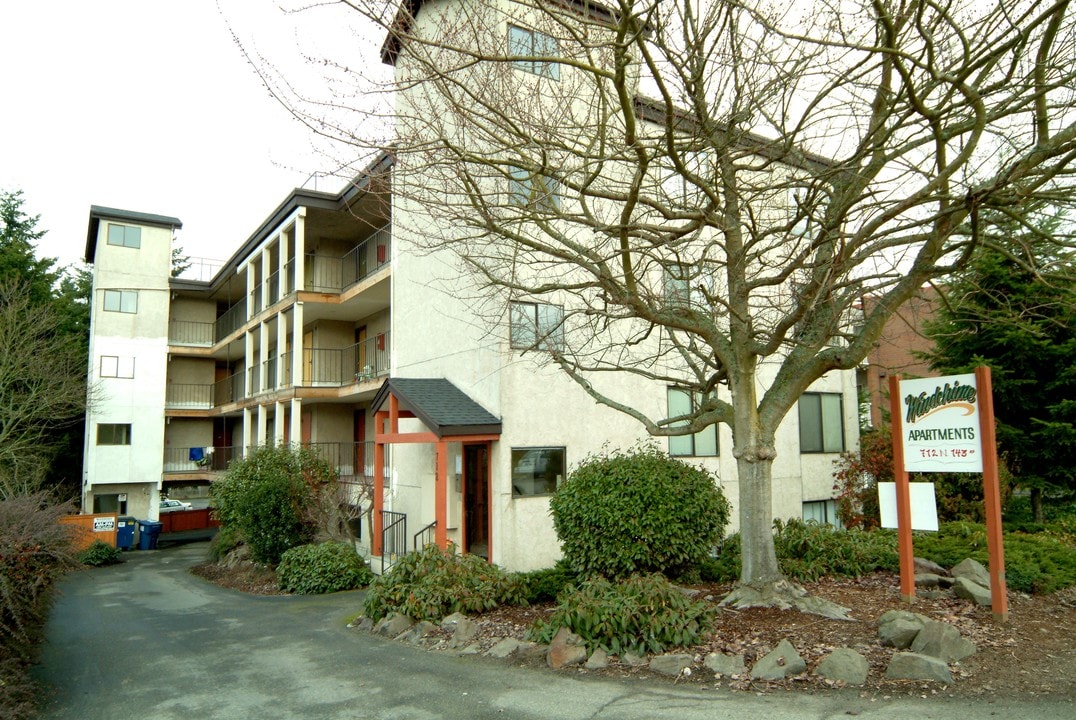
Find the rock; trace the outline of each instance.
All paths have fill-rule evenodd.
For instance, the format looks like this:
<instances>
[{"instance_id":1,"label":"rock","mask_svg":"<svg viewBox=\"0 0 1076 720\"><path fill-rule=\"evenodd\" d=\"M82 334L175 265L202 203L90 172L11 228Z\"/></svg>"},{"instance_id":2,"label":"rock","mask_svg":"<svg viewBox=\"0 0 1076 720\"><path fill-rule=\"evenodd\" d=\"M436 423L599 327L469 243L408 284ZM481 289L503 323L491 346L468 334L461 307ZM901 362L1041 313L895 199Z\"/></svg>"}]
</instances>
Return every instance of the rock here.
<instances>
[{"instance_id":1,"label":"rock","mask_svg":"<svg viewBox=\"0 0 1076 720\"><path fill-rule=\"evenodd\" d=\"M701 595L701 590L679 586L674 586L679 592L685 596L690 599L695 599L700 593Z\"/></svg>"},{"instance_id":2,"label":"rock","mask_svg":"<svg viewBox=\"0 0 1076 720\"><path fill-rule=\"evenodd\" d=\"M927 573L942 576L948 576L949 572L945 568L934 562L924 558L916 557L913 559L914 571L916 574Z\"/></svg>"},{"instance_id":3,"label":"rock","mask_svg":"<svg viewBox=\"0 0 1076 720\"><path fill-rule=\"evenodd\" d=\"M351 623L349 626L361 631L370 632L373 630L374 624L370 618L366 617L362 617L356 622Z\"/></svg>"},{"instance_id":4,"label":"rock","mask_svg":"<svg viewBox=\"0 0 1076 720\"><path fill-rule=\"evenodd\" d=\"M481 651L480 644L474 643L458 651L458 654L462 656L465 655L478 655Z\"/></svg>"},{"instance_id":5,"label":"rock","mask_svg":"<svg viewBox=\"0 0 1076 720\"><path fill-rule=\"evenodd\" d=\"M953 587L953 593L959 598L971 600L982 606L990 606L992 603L992 596L989 587L983 586L966 577L956 577Z\"/></svg>"},{"instance_id":6,"label":"rock","mask_svg":"<svg viewBox=\"0 0 1076 720\"><path fill-rule=\"evenodd\" d=\"M550 644L546 657L549 668L558 669L573 665L581 664L587 660L587 651L580 637L570 632L566 627L561 627L556 634Z\"/></svg>"},{"instance_id":7,"label":"rock","mask_svg":"<svg viewBox=\"0 0 1076 720\"><path fill-rule=\"evenodd\" d=\"M917 573L914 577L915 586L918 588L936 588L940 586L941 576L930 573Z\"/></svg>"},{"instance_id":8,"label":"rock","mask_svg":"<svg viewBox=\"0 0 1076 720\"><path fill-rule=\"evenodd\" d=\"M680 653L670 653L668 654L658 655L652 658L649 666L650 670L662 674L672 676L679 676L685 668L691 667L695 656L690 654Z\"/></svg>"},{"instance_id":9,"label":"rock","mask_svg":"<svg viewBox=\"0 0 1076 720\"><path fill-rule=\"evenodd\" d=\"M939 659L925 655L908 652L894 654L886 671L887 679L927 680L952 684L953 679L946 663Z\"/></svg>"},{"instance_id":10,"label":"rock","mask_svg":"<svg viewBox=\"0 0 1076 720\"><path fill-rule=\"evenodd\" d=\"M495 644L487 651L486 655L495 658L508 658L517 652L525 644L521 641L514 638L504 638Z\"/></svg>"},{"instance_id":11,"label":"rock","mask_svg":"<svg viewBox=\"0 0 1076 720\"><path fill-rule=\"evenodd\" d=\"M752 679L779 680L804 672L806 668L806 663L791 644L786 640L782 640L775 649L756 662L751 671Z\"/></svg>"},{"instance_id":12,"label":"rock","mask_svg":"<svg viewBox=\"0 0 1076 720\"><path fill-rule=\"evenodd\" d=\"M620 660L625 664L631 667L645 667L648 663L647 657L640 656L630 652L627 652L621 655Z\"/></svg>"},{"instance_id":13,"label":"rock","mask_svg":"<svg viewBox=\"0 0 1076 720\"><path fill-rule=\"evenodd\" d=\"M894 612L903 613L903 615L894 617L888 621L879 624L879 635L882 645L894 647L898 649L905 649L909 647L926 622L915 614L902 611L891 611L888 615Z\"/></svg>"},{"instance_id":14,"label":"rock","mask_svg":"<svg viewBox=\"0 0 1076 720\"><path fill-rule=\"evenodd\" d=\"M956 628L946 623L934 621L928 621L910 646L912 652L937 658L947 663L958 661L975 653L977 649L973 643L962 637Z\"/></svg>"},{"instance_id":15,"label":"rock","mask_svg":"<svg viewBox=\"0 0 1076 720\"><path fill-rule=\"evenodd\" d=\"M866 681L869 670L869 663L863 655L849 648L837 648L818 664L814 673L824 678L845 683L849 685L863 685Z\"/></svg>"},{"instance_id":16,"label":"rock","mask_svg":"<svg viewBox=\"0 0 1076 720\"><path fill-rule=\"evenodd\" d=\"M519 647L515 656L524 661L545 661L549 649L548 645L531 642L522 642Z\"/></svg>"},{"instance_id":17,"label":"rock","mask_svg":"<svg viewBox=\"0 0 1076 720\"><path fill-rule=\"evenodd\" d=\"M457 627L461 621L469 621L466 615L456 612L445 617L441 620L440 627L447 632L454 633Z\"/></svg>"},{"instance_id":18,"label":"rock","mask_svg":"<svg viewBox=\"0 0 1076 720\"><path fill-rule=\"evenodd\" d=\"M375 625L373 631L376 634L394 638L398 636L410 628L414 623L413 619L401 614L395 613L384 618Z\"/></svg>"},{"instance_id":19,"label":"rock","mask_svg":"<svg viewBox=\"0 0 1076 720\"><path fill-rule=\"evenodd\" d=\"M422 638L426 637L437 630L438 626L431 622L427 621L422 621L404 632L395 639L409 642L416 645Z\"/></svg>"},{"instance_id":20,"label":"rock","mask_svg":"<svg viewBox=\"0 0 1076 720\"><path fill-rule=\"evenodd\" d=\"M608 656L605 650L598 648L591 655L585 664L586 669L603 669L608 667Z\"/></svg>"},{"instance_id":21,"label":"rock","mask_svg":"<svg viewBox=\"0 0 1076 720\"><path fill-rule=\"evenodd\" d=\"M715 652L707 655L703 662L704 666L715 673L725 676L742 675L745 671L744 655L729 655Z\"/></svg>"},{"instance_id":22,"label":"rock","mask_svg":"<svg viewBox=\"0 0 1076 720\"><path fill-rule=\"evenodd\" d=\"M966 578L971 580L981 586L986 587L990 587L990 578L988 570L980 563L971 558L967 558L951 569L951 575L955 578Z\"/></svg>"},{"instance_id":23,"label":"rock","mask_svg":"<svg viewBox=\"0 0 1076 720\"><path fill-rule=\"evenodd\" d=\"M453 649L465 647L472 641L479 631L479 627L477 623L465 617L461 617L449 625L443 620L441 625L442 629L448 629L454 626L453 634L448 643L448 648Z\"/></svg>"}]
</instances>

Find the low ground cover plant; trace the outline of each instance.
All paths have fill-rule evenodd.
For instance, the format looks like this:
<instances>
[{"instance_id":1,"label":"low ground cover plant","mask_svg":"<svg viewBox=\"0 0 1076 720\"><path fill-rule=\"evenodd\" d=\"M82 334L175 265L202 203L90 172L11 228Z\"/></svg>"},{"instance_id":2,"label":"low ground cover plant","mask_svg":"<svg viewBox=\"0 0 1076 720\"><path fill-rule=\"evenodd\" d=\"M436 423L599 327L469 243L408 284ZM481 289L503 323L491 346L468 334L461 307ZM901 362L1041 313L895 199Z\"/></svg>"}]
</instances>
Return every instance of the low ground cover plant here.
<instances>
[{"instance_id":1,"label":"low ground cover plant","mask_svg":"<svg viewBox=\"0 0 1076 720\"><path fill-rule=\"evenodd\" d=\"M561 559L553 567L515 574L520 583L523 595L528 603L535 603L553 601L567 588L575 584L579 578L578 574L569 568Z\"/></svg>"},{"instance_id":2,"label":"low ground cover plant","mask_svg":"<svg viewBox=\"0 0 1076 720\"><path fill-rule=\"evenodd\" d=\"M670 457L651 445L627 452L616 451L587 458L571 472L567 480L551 497L550 507L566 566L581 576L626 577L633 574L657 572L676 576L694 567L705 558L724 533L730 509L713 473Z\"/></svg>"},{"instance_id":3,"label":"low ground cover plant","mask_svg":"<svg viewBox=\"0 0 1076 720\"><path fill-rule=\"evenodd\" d=\"M368 585L374 578L372 571L352 547L337 541L299 546L285 551L277 568L278 581L281 591L299 594L321 594L354 589Z\"/></svg>"},{"instance_id":4,"label":"low ground cover plant","mask_svg":"<svg viewBox=\"0 0 1076 720\"><path fill-rule=\"evenodd\" d=\"M490 610L502 604L527 604L519 578L502 570L479 556L458 554L452 544L445 551L431 544L422 550L408 554L398 561L389 572L375 579L368 590L364 606L365 615L375 621L393 613L404 614L416 620L437 621L454 612L479 613Z\"/></svg>"},{"instance_id":5,"label":"low ground cover plant","mask_svg":"<svg viewBox=\"0 0 1076 720\"><path fill-rule=\"evenodd\" d=\"M660 653L674 647L690 646L700 642L712 619L712 610L708 604L691 600L661 574L635 575L618 581L597 577L565 590L561 595L556 609L548 620L535 622L530 634L532 640L549 643L561 626L580 636L590 652L600 647L611 654L636 653Z\"/></svg>"},{"instance_id":6,"label":"low ground cover plant","mask_svg":"<svg viewBox=\"0 0 1076 720\"><path fill-rule=\"evenodd\" d=\"M117 548L110 545L99 540L95 540L90 546L80 552L76 556L76 560L82 564L97 567L122 563L121 551Z\"/></svg>"}]
</instances>

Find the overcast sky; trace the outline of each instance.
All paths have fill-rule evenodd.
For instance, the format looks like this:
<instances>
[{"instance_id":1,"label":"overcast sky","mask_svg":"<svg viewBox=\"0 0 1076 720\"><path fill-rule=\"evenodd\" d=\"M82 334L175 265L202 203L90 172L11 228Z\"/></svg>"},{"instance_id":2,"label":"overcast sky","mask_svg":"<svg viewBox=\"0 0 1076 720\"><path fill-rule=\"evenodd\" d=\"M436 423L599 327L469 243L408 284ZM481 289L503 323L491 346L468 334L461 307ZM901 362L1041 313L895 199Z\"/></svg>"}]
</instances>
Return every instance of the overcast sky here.
<instances>
[{"instance_id":1,"label":"overcast sky","mask_svg":"<svg viewBox=\"0 0 1076 720\"><path fill-rule=\"evenodd\" d=\"M339 20L340 9L317 9L299 16L283 13L272 0L184 0L179 3L148 0L5 0L0 3L0 65L4 72L0 119L0 190L24 190L25 210L41 216L38 227L47 230L38 254L55 257L64 265L83 259L89 208L93 204L178 217L184 223L178 242L190 256L226 259L295 186L315 187L310 175L334 170L348 151L326 148L269 95L232 38L233 28L247 48L270 56L283 71L309 72L298 58L299 50L316 32L321 51L329 42L343 42L349 29ZM315 189L337 191L341 181L320 179Z\"/></svg>"}]
</instances>

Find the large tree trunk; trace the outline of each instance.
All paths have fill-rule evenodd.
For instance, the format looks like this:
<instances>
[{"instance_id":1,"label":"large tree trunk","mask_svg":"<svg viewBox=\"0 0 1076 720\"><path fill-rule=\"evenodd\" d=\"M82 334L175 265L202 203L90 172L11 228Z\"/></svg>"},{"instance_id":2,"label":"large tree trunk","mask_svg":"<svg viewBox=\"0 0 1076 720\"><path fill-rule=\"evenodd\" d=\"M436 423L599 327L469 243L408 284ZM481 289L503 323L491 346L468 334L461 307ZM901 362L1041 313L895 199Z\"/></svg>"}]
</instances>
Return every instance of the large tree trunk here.
<instances>
[{"instance_id":1,"label":"large tree trunk","mask_svg":"<svg viewBox=\"0 0 1076 720\"><path fill-rule=\"evenodd\" d=\"M1033 521L1036 523L1044 523L1043 498L1042 488L1038 487L1034 487L1030 489L1030 502L1033 515Z\"/></svg>"},{"instance_id":2,"label":"large tree trunk","mask_svg":"<svg viewBox=\"0 0 1076 720\"><path fill-rule=\"evenodd\" d=\"M772 448L769 457L761 458L757 449L737 458L737 466L739 478L739 510L742 550L740 583L746 585L757 586L771 584L783 579L776 558L772 530L773 515L772 510Z\"/></svg>"}]
</instances>

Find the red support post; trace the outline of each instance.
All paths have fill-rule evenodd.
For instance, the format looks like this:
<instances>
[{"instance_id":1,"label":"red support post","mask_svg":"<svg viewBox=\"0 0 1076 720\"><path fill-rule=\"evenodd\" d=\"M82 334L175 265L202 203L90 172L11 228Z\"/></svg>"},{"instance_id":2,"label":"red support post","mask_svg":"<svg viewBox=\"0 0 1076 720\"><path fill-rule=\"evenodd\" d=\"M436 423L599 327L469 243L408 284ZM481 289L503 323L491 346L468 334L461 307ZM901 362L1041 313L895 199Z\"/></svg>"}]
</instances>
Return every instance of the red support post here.
<instances>
[{"instance_id":1,"label":"red support post","mask_svg":"<svg viewBox=\"0 0 1076 720\"><path fill-rule=\"evenodd\" d=\"M993 617L1000 622L1008 622L1007 588L1006 583L999 480L995 432L995 423L992 396L992 379L989 367L979 366L975 371L979 407L980 439L983 458L984 505L987 534Z\"/></svg>"},{"instance_id":2,"label":"red support post","mask_svg":"<svg viewBox=\"0 0 1076 720\"><path fill-rule=\"evenodd\" d=\"M447 547L447 443L443 440L439 440L436 444L435 512L436 525L435 530L435 540L438 547L444 551Z\"/></svg>"},{"instance_id":3,"label":"red support post","mask_svg":"<svg viewBox=\"0 0 1076 720\"><path fill-rule=\"evenodd\" d=\"M910 605L915 599L914 552L912 535L909 478L904 466L903 437L899 382L899 376L891 375L889 379L889 389L891 413L893 454L893 467L896 493L901 599Z\"/></svg>"}]
</instances>

